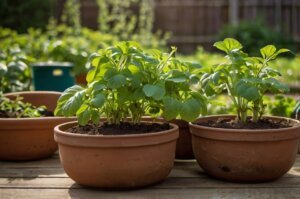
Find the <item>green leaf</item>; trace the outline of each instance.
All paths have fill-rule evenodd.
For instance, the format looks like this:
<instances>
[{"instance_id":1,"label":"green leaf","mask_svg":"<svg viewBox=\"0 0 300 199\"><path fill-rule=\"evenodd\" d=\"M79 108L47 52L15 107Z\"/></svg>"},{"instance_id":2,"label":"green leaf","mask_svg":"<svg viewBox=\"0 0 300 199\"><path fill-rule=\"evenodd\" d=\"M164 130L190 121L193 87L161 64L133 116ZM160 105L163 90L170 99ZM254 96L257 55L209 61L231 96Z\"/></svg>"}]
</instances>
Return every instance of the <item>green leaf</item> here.
<instances>
[{"instance_id":1,"label":"green leaf","mask_svg":"<svg viewBox=\"0 0 300 199\"><path fill-rule=\"evenodd\" d=\"M275 53L276 51L276 47L273 45L268 45L260 49L260 52L262 56L264 59L272 57Z\"/></svg>"},{"instance_id":2,"label":"green leaf","mask_svg":"<svg viewBox=\"0 0 300 199\"><path fill-rule=\"evenodd\" d=\"M80 102L79 98L83 97L84 93L83 91L85 91L83 87L76 85L73 86L65 90L62 94L58 100L56 109L55 110L54 114L56 115L71 116L75 115L75 114L77 110L73 110L70 114L69 111L64 107L66 106L70 108L71 105L69 104L73 101L75 101L76 105L75 105L74 109L79 108L80 104L78 105ZM80 94L77 94L78 93ZM67 104L69 105L66 105ZM72 113L74 114L71 114Z\"/></svg>"},{"instance_id":3,"label":"green leaf","mask_svg":"<svg viewBox=\"0 0 300 199\"><path fill-rule=\"evenodd\" d=\"M5 64L1 63L0 64L0 76L4 76L7 72L7 66Z\"/></svg>"},{"instance_id":4,"label":"green leaf","mask_svg":"<svg viewBox=\"0 0 300 199\"><path fill-rule=\"evenodd\" d=\"M86 77L86 81L89 83L93 82L94 81L97 70L98 69L95 68L91 69L88 73Z\"/></svg>"},{"instance_id":5,"label":"green leaf","mask_svg":"<svg viewBox=\"0 0 300 199\"><path fill-rule=\"evenodd\" d=\"M100 123L100 119L101 115L97 110L92 109L91 112L91 119L94 124L99 124Z\"/></svg>"},{"instance_id":6,"label":"green leaf","mask_svg":"<svg viewBox=\"0 0 300 199\"><path fill-rule=\"evenodd\" d=\"M135 65L129 65L128 68L131 73L134 74L138 73L140 71L139 67L138 67Z\"/></svg>"},{"instance_id":7,"label":"green leaf","mask_svg":"<svg viewBox=\"0 0 300 199\"><path fill-rule=\"evenodd\" d=\"M93 98L91 102L92 102L92 103L95 107L100 108L102 107L105 101L105 96L101 93L98 94Z\"/></svg>"},{"instance_id":8,"label":"green leaf","mask_svg":"<svg viewBox=\"0 0 300 199\"><path fill-rule=\"evenodd\" d=\"M145 95L142 89L140 88L139 88L135 90L132 96L132 100L136 100L134 101L142 99L146 96Z\"/></svg>"},{"instance_id":9,"label":"green leaf","mask_svg":"<svg viewBox=\"0 0 300 199\"><path fill-rule=\"evenodd\" d=\"M85 108L85 109L79 112L77 113L79 114L76 114L78 121L78 122L80 125L84 125L88 124L89 120L90 121L92 114L91 109L88 107Z\"/></svg>"},{"instance_id":10,"label":"green leaf","mask_svg":"<svg viewBox=\"0 0 300 199\"><path fill-rule=\"evenodd\" d=\"M276 79L274 78L267 78L269 79L265 79L264 81L267 85L267 89L273 93L275 94L278 93L285 93L289 91L289 87L287 85L283 84Z\"/></svg>"},{"instance_id":11,"label":"green leaf","mask_svg":"<svg viewBox=\"0 0 300 199\"><path fill-rule=\"evenodd\" d=\"M103 83L99 82L93 82L90 86L90 88L91 86L94 92L103 91L101 90L105 89L105 85Z\"/></svg>"},{"instance_id":12,"label":"green leaf","mask_svg":"<svg viewBox=\"0 0 300 199\"><path fill-rule=\"evenodd\" d=\"M211 80L212 80L214 84L218 84L220 77L220 72L219 71L214 73L211 75Z\"/></svg>"},{"instance_id":13,"label":"green leaf","mask_svg":"<svg viewBox=\"0 0 300 199\"><path fill-rule=\"evenodd\" d=\"M198 76L194 74L193 74L189 77L190 83L191 84L198 84L200 80Z\"/></svg>"},{"instance_id":14,"label":"green leaf","mask_svg":"<svg viewBox=\"0 0 300 199\"><path fill-rule=\"evenodd\" d=\"M104 79L107 80L108 80L119 73L117 70L118 69L113 68L109 68L105 73L104 75Z\"/></svg>"},{"instance_id":15,"label":"green leaf","mask_svg":"<svg viewBox=\"0 0 300 199\"><path fill-rule=\"evenodd\" d=\"M180 111L180 115L182 119L187 121L191 122L198 118L200 114L201 110L201 105L196 99L190 98L183 102Z\"/></svg>"},{"instance_id":16,"label":"green leaf","mask_svg":"<svg viewBox=\"0 0 300 199\"><path fill-rule=\"evenodd\" d=\"M178 100L168 96L167 96L163 98L164 108L163 114L164 118L169 121L170 120L175 119L179 113L181 106L180 102Z\"/></svg>"},{"instance_id":17,"label":"green leaf","mask_svg":"<svg viewBox=\"0 0 300 199\"><path fill-rule=\"evenodd\" d=\"M65 116L70 117L75 115L77 111L80 107L83 102L83 99L85 95L85 90L84 90L77 92L64 103L62 107L63 112Z\"/></svg>"},{"instance_id":18,"label":"green leaf","mask_svg":"<svg viewBox=\"0 0 300 199\"><path fill-rule=\"evenodd\" d=\"M153 85L147 84L143 87L143 92L144 92L146 96L154 98L156 100L160 100L164 97L165 93L165 89L162 87L157 85Z\"/></svg>"},{"instance_id":19,"label":"green leaf","mask_svg":"<svg viewBox=\"0 0 300 199\"><path fill-rule=\"evenodd\" d=\"M97 58L98 58L101 56L97 53L93 53L89 56L88 61L88 62L92 63L94 59L95 60ZM99 63L95 64L98 65L98 64ZM98 61L99 61L99 60L98 59Z\"/></svg>"},{"instance_id":20,"label":"green leaf","mask_svg":"<svg viewBox=\"0 0 300 199\"><path fill-rule=\"evenodd\" d=\"M67 101L71 97L78 92L82 91L83 89L84 91L84 88L78 85L75 85L65 90L60 97L58 101L58 103L63 103Z\"/></svg>"},{"instance_id":21,"label":"green leaf","mask_svg":"<svg viewBox=\"0 0 300 199\"><path fill-rule=\"evenodd\" d=\"M235 90L237 95L242 97L250 101L253 101L259 99L260 95L259 90L255 85L247 84L246 82L242 81L238 83Z\"/></svg>"},{"instance_id":22,"label":"green leaf","mask_svg":"<svg viewBox=\"0 0 300 199\"><path fill-rule=\"evenodd\" d=\"M118 74L112 77L108 80L108 84L107 86L112 89L117 89L125 85L126 83L126 77L124 75Z\"/></svg>"},{"instance_id":23,"label":"green leaf","mask_svg":"<svg viewBox=\"0 0 300 199\"><path fill-rule=\"evenodd\" d=\"M274 77L275 76L281 76L281 73L278 71L268 67L267 67L263 69L263 72L270 76Z\"/></svg>"},{"instance_id":24,"label":"green leaf","mask_svg":"<svg viewBox=\"0 0 300 199\"><path fill-rule=\"evenodd\" d=\"M232 38L227 38L222 41L219 41L213 44L215 45L212 45L220 50L225 52L228 53L234 50L238 50L242 49L242 45L236 40Z\"/></svg>"}]
</instances>

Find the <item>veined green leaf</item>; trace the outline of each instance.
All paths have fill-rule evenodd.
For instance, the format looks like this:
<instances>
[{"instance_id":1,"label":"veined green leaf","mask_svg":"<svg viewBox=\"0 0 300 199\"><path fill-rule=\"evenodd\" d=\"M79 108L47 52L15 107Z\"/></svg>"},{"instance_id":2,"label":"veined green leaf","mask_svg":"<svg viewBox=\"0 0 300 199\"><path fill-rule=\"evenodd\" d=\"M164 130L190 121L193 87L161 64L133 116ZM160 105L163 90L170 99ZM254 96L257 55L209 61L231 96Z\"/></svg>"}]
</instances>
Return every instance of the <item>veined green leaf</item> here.
<instances>
[{"instance_id":1,"label":"veined green leaf","mask_svg":"<svg viewBox=\"0 0 300 199\"><path fill-rule=\"evenodd\" d=\"M273 45L268 45L260 49L260 52L263 58L266 58L264 59L272 57L275 53L276 51L276 47Z\"/></svg>"},{"instance_id":2,"label":"veined green leaf","mask_svg":"<svg viewBox=\"0 0 300 199\"><path fill-rule=\"evenodd\" d=\"M229 53L231 51L238 50L242 49L242 45L236 40L232 38L227 38L222 41L221 41L214 43L214 47L218 48L218 49L227 53Z\"/></svg>"},{"instance_id":3,"label":"veined green leaf","mask_svg":"<svg viewBox=\"0 0 300 199\"><path fill-rule=\"evenodd\" d=\"M64 103L62 107L63 112L64 116L70 117L75 115L77 111L80 107L83 102L83 99L85 94L85 90L83 90L78 92L77 92L66 101Z\"/></svg>"},{"instance_id":4,"label":"veined green leaf","mask_svg":"<svg viewBox=\"0 0 300 199\"><path fill-rule=\"evenodd\" d=\"M125 85L126 83L126 77L124 75L118 74L116 75L115 75L108 80L108 82L107 86L112 89L117 89Z\"/></svg>"},{"instance_id":5,"label":"veined green leaf","mask_svg":"<svg viewBox=\"0 0 300 199\"><path fill-rule=\"evenodd\" d=\"M183 102L180 111L180 115L182 119L187 121L191 122L198 118L200 114L201 110L201 104L196 100L197 99L191 98Z\"/></svg>"},{"instance_id":6,"label":"veined green leaf","mask_svg":"<svg viewBox=\"0 0 300 199\"><path fill-rule=\"evenodd\" d=\"M250 101L253 101L259 99L260 95L259 91L257 87L257 86L247 83L243 81L241 81L235 86L237 87L233 90L237 91L235 92L237 95L242 97Z\"/></svg>"},{"instance_id":7,"label":"veined green leaf","mask_svg":"<svg viewBox=\"0 0 300 199\"><path fill-rule=\"evenodd\" d=\"M144 92L146 96L151 97L157 100L161 100L164 97L165 93L165 88L162 87L158 85L154 85L146 84L143 88L143 92Z\"/></svg>"},{"instance_id":8,"label":"veined green leaf","mask_svg":"<svg viewBox=\"0 0 300 199\"><path fill-rule=\"evenodd\" d=\"M92 103L95 107L100 108L102 107L105 101L105 96L101 93L98 94L93 98L91 102L92 102Z\"/></svg>"},{"instance_id":9,"label":"veined green leaf","mask_svg":"<svg viewBox=\"0 0 300 199\"><path fill-rule=\"evenodd\" d=\"M164 118L169 121L170 120L175 119L179 113L181 107L181 103L176 99L168 96L165 96L163 100L164 105L164 109L163 114Z\"/></svg>"},{"instance_id":10,"label":"veined green leaf","mask_svg":"<svg viewBox=\"0 0 300 199\"><path fill-rule=\"evenodd\" d=\"M78 121L79 124L82 125L86 125L91 119L92 114L91 109L90 107L86 107L85 109L81 111L77 114L76 114Z\"/></svg>"}]
</instances>

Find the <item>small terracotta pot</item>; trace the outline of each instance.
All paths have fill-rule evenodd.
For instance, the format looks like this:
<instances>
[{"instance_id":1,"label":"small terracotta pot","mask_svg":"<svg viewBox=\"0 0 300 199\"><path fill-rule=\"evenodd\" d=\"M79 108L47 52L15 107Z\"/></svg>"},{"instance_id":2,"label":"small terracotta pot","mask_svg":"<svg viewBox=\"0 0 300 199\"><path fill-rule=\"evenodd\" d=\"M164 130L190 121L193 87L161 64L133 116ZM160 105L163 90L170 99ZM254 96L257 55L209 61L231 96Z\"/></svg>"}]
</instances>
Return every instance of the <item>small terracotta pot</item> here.
<instances>
[{"instance_id":1,"label":"small terracotta pot","mask_svg":"<svg viewBox=\"0 0 300 199\"><path fill-rule=\"evenodd\" d=\"M300 128L299 121L280 117L269 117L276 121L283 120L290 120L295 126L289 128L261 130L235 129L227 129L206 127L190 123L190 128L192 135L192 142L194 154L199 164L208 175L221 179L238 182L261 182L273 180L278 178L285 174L292 166L294 164L297 152L300 133ZM210 120L216 120L221 117L224 118L233 118L236 116L215 116L205 117L198 120L202 122Z\"/></svg>"},{"instance_id":2,"label":"small terracotta pot","mask_svg":"<svg viewBox=\"0 0 300 199\"><path fill-rule=\"evenodd\" d=\"M189 128L189 123L183 120L177 119L173 120L172 120L169 122L176 124L179 128L179 139L177 140L176 149L176 153L175 158L178 159L194 159L194 156L192 146L192 137Z\"/></svg>"},{"instance_id":3,"label":"small terracotta pot","mask_svg":"<svg viewBox=\"0 0 300 199\"><path fill-rule=\"evenodd\" d=\"M164 131L153 133L135 135L104 135L106 136L93 135L75 134L66 132L70 127L75 126L78 122L69 122L55 127L55 139L58 143L59 147L60 158L65 171L73 180L79 184L84 186L104 188L132 188L141 187L158 183L167 177L173 166L175 154L176 141L178 137L178 127L171 123L172 129Z\"/></svg>"},{"instance_id":4,"label":"small terracotta pot","mask_svg":"<svg viewBox=\"0 0 300 199\"><path fill-rule=\"evenodd\" d=\"M56 151L58 147L53 138L53 128L57 125L61 123L75 120L75 118L51 117L42 117L38 118L0 118L0 160L9 160L14 161L29 160L33 160L48 157L52 155ZM48 110L52 111L56 108L56 103L61 93L57 92L47 92L43 91L39 92L31 92L22 92L5 94L6 97L13 99L18 95L24 97L23 102L29 102L36 106L46 105Z\"/></svg>"}]
</instances>

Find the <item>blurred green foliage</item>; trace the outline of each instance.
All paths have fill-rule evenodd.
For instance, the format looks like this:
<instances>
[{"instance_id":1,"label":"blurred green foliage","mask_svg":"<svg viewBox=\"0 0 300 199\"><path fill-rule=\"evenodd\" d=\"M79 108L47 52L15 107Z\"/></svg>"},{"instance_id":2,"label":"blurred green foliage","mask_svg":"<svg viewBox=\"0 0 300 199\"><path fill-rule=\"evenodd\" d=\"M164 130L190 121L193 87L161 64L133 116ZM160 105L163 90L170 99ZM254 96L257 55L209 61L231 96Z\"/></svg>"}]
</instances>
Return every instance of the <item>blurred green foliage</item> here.
<instances>
[{"instance_id":1,"label":"blurred green foliage","mask_svg":"<svg viewBox=\"0 0 300 199\"><path fill-rule=\"evenodd\" d=\"M285 35L280 32L268 27L261 19L257 19L250 21L244 21L237 25L225 25L218 35L217 40L223 40L224 38L231 37L236 39L243 43L243 47L244 51L249 53L252 56L258 55L256 49L260 48L266 45L272 44L279 48L287 48L296 53L296 47L295 43L292 39Z\"/></svg>"},{"instance_id":2,"label":"blurred green foliage","mask_svg":"<svg viewBox=\"0 0 300 199\"><path fill-rule=\"evenodd\" d=\"M300 54L298 54L292 58L281 57L277 59L270 63L270 66L275 69L279 71L282 75L279 79L285 83L295 85L300 85L300 74L299 70L300 66ZM198 47L194 54L188 55L180 55L184 60L188 61L192 61L199 62L203 67L207 67L216 66L218 63L227 61L225 57L220 54L216 53L212 53L205 51L202 47Z\"/></svg>"},{"instance_id":3,"label":"blurred green foliage","mask_svg":"<svg viewBox=\"0 0 300 199\"><path fill-rule=\"evenodd\" d=\"M20 50L18 46L15 46L8 49L0 51L0 92L6 93L7 92L14 92L26 90L29 90L30 84L30 70L28 64L29 60L24 53Z\"/></svg>"},{"instance_id":4,"label":"blurred green foliage","mask_svg":"<svg viewBox=\"0 0 300 199\"><path fill-rule=\"evenodd\" d=\"M15 30L21 33L26 32L28 27L41 28L45 28L47 24L49 17L53 15L53 11L55 0L0 0L0 26L10 28Z\"/></svg>"},{"instance_id":5,"label":"blurred green foliage","mask_svg":"<svg viewBox=\"0 0 300 199\"><path fill-rule=\"evenodd\" d=\"M43 61L63 61L72 62L75 66L73 71L75 75L86 72L85 64L90 53L96 51L96 49L102 48L112 44L117 39L111 35L92 30L85 28L81 28L78 32L74 32L73 28L62 24L58 25L54 20L47 27L46 32L39 29L29 28L27 33L19 34L15 31L5 28L0 28L0 50L9 49L14 46L19 46L23 53L32 58L32 61L36 62Z\"/></svg>"},{"instance_id":6,"label":"blurred green foliage","mask_svg":"<svg viewBox=\"0 0 300 199\"><path fill-rule=\"evenodd\" d=\"M271 96L269 95L264 97L265 104L267 105L266 108L266 115L270 115L286 117L294 117L293 114L297 101L295 96L291 96L279 95ZM230 98L226 95L218 95L220 96L215 96L210 98L208 108L208 115L225 114L235 114L236 112L235 108L231 102Z\"/></svg>"},{"instance_id":7,"label":"blurred green foliage","mask_svg":"<svg viewBox=\"0 0 300 199\"><path fill-rule=\"evenodd\" d=\"M117 36L121 40L131 40L136 41L142 44L142 46L154 48L164 48L166 45L169 38L169 34L167 33L164 34L160 31L153 33L154 15L154 0L96 0L99 8L99 14L98 18L99 30L102 32L111 34Z\"/></svg>"}]
</instances>

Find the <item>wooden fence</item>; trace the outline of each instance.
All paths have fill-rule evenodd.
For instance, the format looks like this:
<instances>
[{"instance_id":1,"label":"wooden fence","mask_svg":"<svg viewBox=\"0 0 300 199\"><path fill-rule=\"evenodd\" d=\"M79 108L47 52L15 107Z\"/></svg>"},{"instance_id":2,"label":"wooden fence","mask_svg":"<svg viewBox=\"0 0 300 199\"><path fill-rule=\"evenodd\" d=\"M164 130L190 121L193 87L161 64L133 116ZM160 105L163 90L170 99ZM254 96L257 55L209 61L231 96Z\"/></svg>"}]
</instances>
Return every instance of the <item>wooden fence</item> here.
<instances>
[{"instance_id":1,"label":"wooden fence","mask_svg":"<svg viewBox=\"0 0 300 199\"><path fill-rule=\"evenodd\" d=\"M259 16L265 19L266 23L270 26L292 37L300 45L300 0L154 0L155 4L155 16L154 29L172 32L170 43L175 45L185 52L189 52L195 49L198 45L202 45L208 48L215 41L215 37L226 23L236 24L240 21L247 20L252 20ZM97 21L98 9L95 0L81 0L81 12L83 25L93 28L97 28ZM59 1L58 10L61 11L63 1Z\"/></svg>"}]
</instances>

